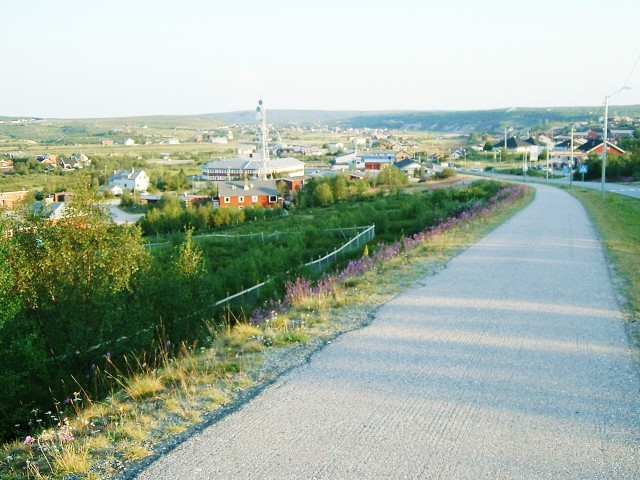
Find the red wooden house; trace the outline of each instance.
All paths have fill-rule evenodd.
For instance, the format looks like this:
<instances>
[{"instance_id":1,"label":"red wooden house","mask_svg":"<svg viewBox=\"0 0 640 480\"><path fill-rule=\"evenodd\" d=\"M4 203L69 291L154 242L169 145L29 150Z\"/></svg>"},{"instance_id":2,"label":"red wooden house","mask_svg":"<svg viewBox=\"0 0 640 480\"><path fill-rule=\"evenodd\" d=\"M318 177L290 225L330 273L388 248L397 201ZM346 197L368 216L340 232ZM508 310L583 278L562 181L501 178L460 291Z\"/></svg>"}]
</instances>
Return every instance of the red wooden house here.
<instances>
[{"instance_id":1,"label":"red wooden house","mask_svg":"<svg viewBox=\"0 0 640 480\"><path fill-rule=\"evenodd\" d=\"M577 151L583 152L587 154L594 153L599 155L603 154L604 148L603 149L604 142L600 139L592 139L577 148ZM622 155L626 152L614 144L608 141L607 142L607 155Z\"/></svg>"},{"instance_id":2,"label":"red wooden house","mask_svg":"<svg viewBox=\"0 0 640 480\"><path fill-rule=\"evenodd\" d=\"M217 195L214 199L214 206L221 207L242 208L254 206L258 206L268 208L283 206L283 200L278 194L278 190L275 180L255 180L247 181L237 181L219 182L217 185Z\"/></svg>"}]
</instances>

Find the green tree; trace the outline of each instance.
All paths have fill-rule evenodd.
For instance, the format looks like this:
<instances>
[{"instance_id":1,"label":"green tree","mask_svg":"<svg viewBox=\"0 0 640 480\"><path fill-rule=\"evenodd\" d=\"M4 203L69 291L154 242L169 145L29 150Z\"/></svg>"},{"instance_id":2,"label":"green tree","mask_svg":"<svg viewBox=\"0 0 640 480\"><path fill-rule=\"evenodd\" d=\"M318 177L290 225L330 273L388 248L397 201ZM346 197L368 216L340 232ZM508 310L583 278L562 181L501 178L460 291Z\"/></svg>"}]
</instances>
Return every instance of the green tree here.
<instances>
[{"instance_id":1,"label":"green tree","mask_svg":"<svg viewBox=\"0 0 640 480\"><path fill-rule=\"evenodd\" d=\"M377 178L377 185L387 185L391 191L397 191L399 187L407 183L408 183L408 179L404 173L396 167L392 165L392 166L383 169L379 174Z\"/></svg>"},{"instance_id":2,"label":"green tree","mask_svg":"<svg viewBox=\"0 0 640 480\"><path fill-rule=\"evenodd\" d=\"M142 244L140 229L116 225L111 222L106 211L98 207L96 196L80 189L68 205L64 218L53 222L27 210L23 212L24 221L17 221L13 236L7 244L7 259L13 278L13 297L23 300L25 321L30 321L47 348L48 354L53 357L72 352L86 352L88 348L122 329L130 319L119 317L121 294L130 289L133 276L147 265L149 255Z\"/></svg>"},{"instance_id":3,"label":"green tree","mask_svg":"<svg viewBox=\"0 0 640 480\"><path fill-rule=\"evenodd\" d=\"M333 197L337 200L343 200L347 198L348 190L348 178L345 174L341 173L332 179L332 189Z\"/></svg>"},{"instance_id":4,"label":"green tree","mask_svg":"<svg viewBox=\"0 0 640 480\"><path fill-rule=\"evenodd\" d=\"M334 197L331 188L328 184L323 182L315 188L314 197L314 201L316 205L323 206L328 206L334 203Z\"/></svg>"},{"instance_id":5,"label":"green tree","mask_svg":"<svg viewBox=\"0 0 640 480\"><path fill-rule=\"evenodd\" d=\"M12 294L14 287L14 281L10 263L8 257L8 250L6 245L0 244L0 327L15 318L21 309L21 298ZM0 236L5 232L0 227Z\"/></svg>"}]
</instances>

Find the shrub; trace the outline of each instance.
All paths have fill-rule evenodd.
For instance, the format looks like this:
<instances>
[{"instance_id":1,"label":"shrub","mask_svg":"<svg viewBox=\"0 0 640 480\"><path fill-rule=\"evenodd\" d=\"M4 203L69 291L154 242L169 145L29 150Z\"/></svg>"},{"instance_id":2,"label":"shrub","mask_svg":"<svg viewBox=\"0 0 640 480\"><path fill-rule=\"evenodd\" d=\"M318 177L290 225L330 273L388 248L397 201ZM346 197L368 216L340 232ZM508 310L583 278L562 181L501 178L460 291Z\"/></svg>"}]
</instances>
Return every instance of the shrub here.
<instances>
[{"instance_id":1,"label":"shrub","mask_svg":"<svg viewBox=\"0 0 640 480\"><path fill-rule=\"evenodd\" d=\"M434 176L436 179L441 180L455 177L456 173L454 169L450 168L446 168L441 171L442 172L437 172Z\"/></svg>"}]
</instances>

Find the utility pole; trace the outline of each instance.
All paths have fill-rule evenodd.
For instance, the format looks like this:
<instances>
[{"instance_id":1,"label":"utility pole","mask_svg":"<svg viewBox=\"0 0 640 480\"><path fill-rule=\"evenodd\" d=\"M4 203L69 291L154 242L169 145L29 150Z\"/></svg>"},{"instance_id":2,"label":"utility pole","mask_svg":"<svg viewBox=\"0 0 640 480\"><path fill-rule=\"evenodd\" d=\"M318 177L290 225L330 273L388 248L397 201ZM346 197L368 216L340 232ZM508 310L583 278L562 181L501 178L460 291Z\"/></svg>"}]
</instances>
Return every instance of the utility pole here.
<instances>
[{"instance_id":1,"label":"utility pole","mask_svg":"<svg viewBox=\"0 0 640 480\"><path fill-rule=\"evenodd\" d=\"M258 118L260 122L262 150L262 155L261 164L258 176L260 180L267 180L269 175L271 174L270 162L268 144L268 134L266 120L266 110L263 106L263 101L259 99L258 106L256 109Z\"/></svg>"},{"instance_id":2,"label":"utility pole","mask_svg":"<svg viewBox=\"0 0 640 480\"><path fill-rule=\"evenodd\" d=\"M570 146L570 150L571 154L570 159L569 180L570 188L571 190L572 184L573 173L574 163L574 127L573 124L571 128Z\"/></svg>"},{"instance_id":3,"label":"utility pole","mask_svg":"<svg viewBox=\"0 0 640 480\"><path fill-rule=\"evenodd\" d=\"M607 132L608 124L608 100L609 96L605 96L604 105L604 119L603 142L602 169L601 176L601 189L602 201L605 202L605 193L606 171L607 143L608 131Z\"/></svg>"},{"instance_id":4,"label":"utility pole","mask_svg":"<svg viewBox=\"0 0 640 480\"><path fill-rule=\"evenodd\" d=\"M550 143L547 143L546 154L546 180L548 183L549 177L550 155Z\"/></svg>"}]
</instances>

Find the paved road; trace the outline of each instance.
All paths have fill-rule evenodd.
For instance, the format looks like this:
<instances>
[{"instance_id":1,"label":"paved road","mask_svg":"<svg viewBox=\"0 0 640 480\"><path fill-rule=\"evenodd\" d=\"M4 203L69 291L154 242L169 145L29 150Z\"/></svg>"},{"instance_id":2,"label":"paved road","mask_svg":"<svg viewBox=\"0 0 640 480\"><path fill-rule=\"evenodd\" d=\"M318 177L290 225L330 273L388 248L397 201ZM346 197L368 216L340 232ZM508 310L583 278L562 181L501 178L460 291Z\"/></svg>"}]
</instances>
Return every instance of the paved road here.
<instances>
[{"instance_id":1,"label":"paved road","mask_svg":"<svg viewBox=\"0 0 640 480\"><path fill-rule=\"evenodd\" d=\"M111 218L115 224L133 224L137 222L140 218L144 216L143 214L136 214L128 213L124 211L119 208L120 203L120 199L114 199L103 202L108 208Z\"/></svg>"},{"instance_id":2,"label":"paved road","mask_svg":"<svg viewBox=\"0 0 640 480\"><path fill-rule=\"evenodd\" d=\"M540 185L536 200L530 207L449 263L447 268L383 306L370 326L343 336L317 354L307 364L287 374L244 407L181 445L139 475L139 479L513 479L638 479L640 475L640 381L633 353L629 347L600 246L581 206L565 192Z\"/></svg>"},{"instance_id":3,"label":"paved road","mask_svg":"<svg viewBox=\"0 0 640 480\"><path fill-rule=\"evenodd\" d=\"M563 178L546 179L542 177L535 177L527 176L526 181L528 183L546 184L570 186L575 189L585 188L598 190L601 191L603 185L598 181L574 181L570 183L568 176ZM614 193L640 199L640 183L621 183L605 182L605 192L609 193ZM523 177L515 175L493 174L486 172L472 172L472 176L493 177L500 179L510 180L518 182L523 182Z\"/></svg>"}]
</instances>

